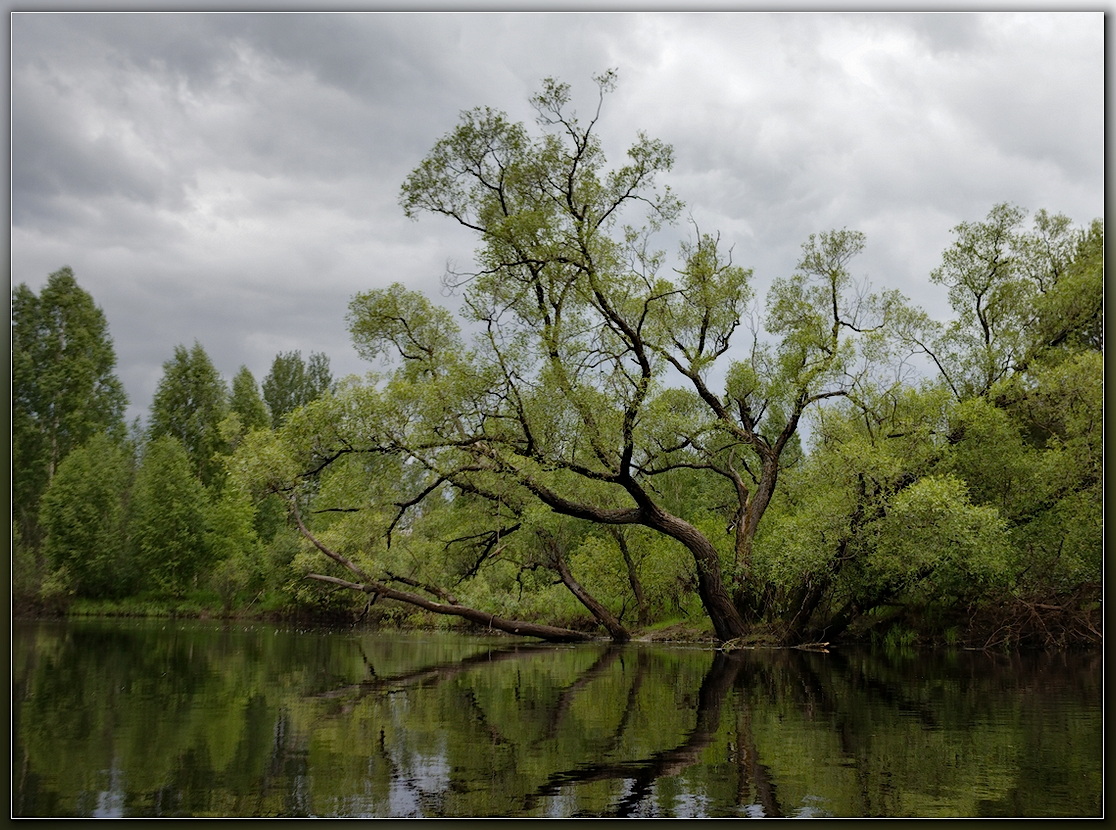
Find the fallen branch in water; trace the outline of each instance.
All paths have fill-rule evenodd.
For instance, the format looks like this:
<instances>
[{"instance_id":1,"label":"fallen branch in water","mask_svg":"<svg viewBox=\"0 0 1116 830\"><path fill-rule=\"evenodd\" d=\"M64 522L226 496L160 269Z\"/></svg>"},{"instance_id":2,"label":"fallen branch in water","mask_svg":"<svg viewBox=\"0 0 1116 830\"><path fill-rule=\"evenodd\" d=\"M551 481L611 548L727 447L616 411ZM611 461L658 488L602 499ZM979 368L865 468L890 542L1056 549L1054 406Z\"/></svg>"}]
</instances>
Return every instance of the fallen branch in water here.
<instances>
[{"instance_id":1,"label":"fallen branch in water","mask_svg":"<svg viewBox=\"0 0 1116 830\"><path fill-rule=\"evenodd\" d=\"M727 653L737 650L747 648L751 649L760 648L787 648L828 653L829 642L814 642L789 645L770 640L765 641L761 638L738 637L724 642L718 649Z\"/></svg>"}]
</instances>

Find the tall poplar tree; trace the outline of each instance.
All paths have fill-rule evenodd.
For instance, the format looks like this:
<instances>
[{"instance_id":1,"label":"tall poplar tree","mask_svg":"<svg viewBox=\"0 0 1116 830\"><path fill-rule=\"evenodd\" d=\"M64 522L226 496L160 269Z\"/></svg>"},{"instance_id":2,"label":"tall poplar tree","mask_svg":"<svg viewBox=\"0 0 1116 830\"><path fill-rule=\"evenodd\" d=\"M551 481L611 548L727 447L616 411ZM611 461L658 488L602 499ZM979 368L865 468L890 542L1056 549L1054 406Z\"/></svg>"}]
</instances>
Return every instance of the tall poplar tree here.
<instances>
[{"instance_id":1,"label":"tall poplar tree","mask_svg":"<svg viewBox=\"0 0 1116 830\"><path fill-rule=\"evenodd\" d=\"M322 396L333 387L328 356L320 352L312 353L308 361L304 361L299 350L277 354L267 375L262 384L263 396L271 412L272 424L277 427L290 412Z\"/></svg>"},{"instance_id":2,"label":"tall poplar tree","mask_svg":"<svg viewBox=\"0 0 1116 830\"><path fill-rule=\"evenodd\" d=\"M121 382L115 374L116 357L105 314L94 302L92 296L79 286L71 268L65 266L52 274L38 296L23 283L12 292L12 508L20 538L34 548L39 542L38 512L40 500L66 455L96 434L105 433L122 438L125 430L123 415L127 401Z\"/></svg>"},{"instance_id":3,"label":"tall poplar tree","mask_svg":"<svg viewBox=\"0 0 1116 830\"><path fill-rule=\"evenodd\" d=\"M238 416L241 428L246 431L269 426L272 420L267 405L261 395L259 387L250 370L242 365L233 379L230 400L230 410Z\"/></svg>"},{"instance_id":4,"label":"tall poplar tree","mask_svg":"<svg viewBox=\"0 0 1116 830\"><path fill-rule=\"evenodd\" d=\"M176 347L173 359L164 363L164 374L154 394L149 425L149 438L172 436L180 442L188 455L194 472L206 486L218 483L223 469L219 454L225 449L219 426L229 410L229 394L225 383L202 346L196 342L190 350L181 345Z\"/></svg>"}]
</instances>

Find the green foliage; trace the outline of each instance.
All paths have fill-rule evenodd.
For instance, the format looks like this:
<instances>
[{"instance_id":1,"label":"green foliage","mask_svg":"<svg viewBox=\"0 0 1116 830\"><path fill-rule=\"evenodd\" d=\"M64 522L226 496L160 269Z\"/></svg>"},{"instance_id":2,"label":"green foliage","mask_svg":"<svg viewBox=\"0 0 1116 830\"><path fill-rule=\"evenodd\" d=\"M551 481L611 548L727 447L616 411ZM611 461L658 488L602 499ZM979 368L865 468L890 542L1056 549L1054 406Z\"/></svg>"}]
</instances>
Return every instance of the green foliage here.
<instances>
[{"instance_id":1,"label":"green foliage","mask_svg":"<svg viewBox=\"0 0 1116 830\"><path fill-rule=\"evenodd\" d=\"M674 619L681 615L701 616L700 605L693 601L695 580L693 559L678 542L642 528L625 528L624 532L645 603L647 620ZM600 599L614 609L627 622L637 622L639 612L629 575L615 538L598 532L586 537L571 557L571 566L587 586L591 585Z\"/></svg>"},{"instance_id":2,"label":"green foliage","mask_svg":"<svg viewBox=\"0 0 1116 830\"><path fill-rule=\"evenodd\" d=\"M46 609L59 612L68 612L75 602L77 590L74 586L74 580L68 568L64 565L50 571L43 579L38 594L38 599Z\"/></svg>"},{"instance_id":3,"label":"green foliage","mask_svg":"<svg viewBox=\"0 0 1116 830\"><path fill-rule=\"evenodd\" d=\"M1073 474L1095 479L1100 476L1103 447L1103 399L1104 357L1100 351L1088 350L1066 355L1061 361L1038 364L1029 372L1025 381L1003 390L1003 403L1033 443L1047 450L1056 450L1063 454Z\"/></svg>"},{"instance_id":4,"label":"green foliage","mask_svg":"<svg viewBox=\"0 0 1116 830\"><path fill-rule=\"evenodd\" d=\"M238 416L240 425L244 431L265 428L271 424L270 413L251 372L246 366L241 366L232 381L229 405L230 412Z\"/></svg>"},{"instance_id":5,"label":"green foliage","mask_svg":"<svg viewBox=\"0 0 1116 830\"><path fill-rule=\"evenodd\" d=\"M938 333L915 313L903 312L897 332L901 342L926 345L944 386L913 392L899 387L859 398L857 408L829 407L815 423L816 445L803 469L785 478L788 494L757 541L756 565L781 592L783 613L794 615L811 591L822 590L815 613L845 620L886 602L901 601L928 614L952 603L991 603L1013 591L1032 596L1064 596L1099 579L1102 547L1101 470L1102 362L1094 330L1100 319L1100 280L1072 282L1073 274L1097 273L1096 251L1104 233L1096 222L1087 234L1071 231L1067 220L1039 211L1033 232L1022 231L1023 211L999 205L984 223L958 225L958 242L946 253L934 279L949 286L958 317ZM1063 293L1071 284L1084 295L1067 304ZM744 388L756 382L742 374L736 382Z\"/></svg>"},{"instance_id":6,"label":"green foliage","mask_svg":"<svg viewBox=\"0 0 1116 830\"><path fill-rule=\"evenodd\" d=\"M629 152L630 164L608 174L593 118L587 125L569 110L569 87L548 80L534 102L544 134L537 139L493 110L472 110L403 183L402 203L408 216L429 212L450 217L479 235L478 271L450 277L464 286L466 314L484 327L475 352L447 361L437 338L456 329L423 299L393 291L360 297L351 310L350 329L371 356L392 347L405 365L383 389L391 399L407 396L406 425L388 433L387 444L422 455L422 464L443 474L468 468L470 475L451 478L460 488L503 500L520 484L516 499L538 499L556 512L607 524L634 500L638 515L626 519L685 542L698 565L703 602L724 633L742 627L723 591L720 526L735 526L735 553L727 562L742 579L748 578L752 540L776 489L779 472L802 458L796 429L805 408L832 397L864 397L875 365L887 354L882 333L903 303L896 294L869 296L854 282L847 265L865 246L863 234L844 230L810 237L794 278L777 281L768 300L768 333L779 338L773 346L754 328L750 355L727 369L727 396L719 397L707 382L728 352L752 297L750 271L734 264L715 235L701 234L680 247L676 280L662 275L665 255L652 247L652 234L677 217L681 204L654 180L673 163L671 148L642 136ZM644 205L643 225L612 233L622 209ZM682 378L686 391L662 386L671 367ZM614 87L612 74L597 78L602 96ZM695 533L694 517L720 516ZM439 382L415 396L418 377ZM466 387L447 378L468 378Z\"/></svg>"},{"instance_id":7,"label":"green foliage","mask_svg":"<svg viewBox=\"0 0 1116 830\"><path fill-rule=\"evenodd\" d=\"M1026 369L1032 361L1045 359L1052 350L1100 349L1103 335L1103 226L1098 219L1086 230L1074 230L1065 216L1037 212L1032 232L1022 230L1026 211L1006 203L994 206L983 222L964 222L955 227L956 242L943 254L942 264L931 273L931 280L947 287L956 317L927 349L959 400L987 394L996 383Z\"/></svg>"},{"instance_id":8,"label":"green foliage","mask_svg":"<svg viewBox=\"0 0 1116 830\"><path fill-rule=\"evenodd\" d=\"M736 265L720 251L718 238L703 233L696 242L683 242L679 253L684 265L679 271L680 279L673 286L664 280L659 285L664 291L663 296L655 301L649 323L663 328L662 343L669 343L687 369L697 375L703 375L728 348L752 295L751 281L752 271Z\"/></svg>"},{"instance_id":9,"label":"green foliage","mask_svg":"<svg viewBox=\"0 0 1116 830\"><path fill-rule=\"evenodd\" d=\"M271 417L271 425L278 426L289 413L331 391L333 386L328 357L324 353L312 352L308 361L304 361L299 350L277 354L268 373L262 384L262 393Z\"/></svg>"},{"instance_id":10,"label":"green foliage","mask_svg":"<svg viewBox=\"0 0 1116 830\"><path fill-rule=\"evenodd\" d=\"M985 393L998 380L1006 375L1025 348L1024 329L1035 294L1035 285L1022 271L1019 254L1021 225L1025 214L1020 208L1005 203L993 207L985 221L980 223L964 222L953 228L958 240L943 255L943 263L931 273L931 280L948 288L950 302L957 315L947 334L950 382L962 398Z\"/></svg>"},{"instance_id":11,"label":"green foliage","mask_svg":"<svg viewBox=\"0 0 1116 830\"><path fill-rule=\"evenodd\" d=\"M382 363L383 374L333 383L325 354L279 353L260 389L245 366L227 387L201 346L176 348L153 399L142 463L131 491L121 416L123 402L103 315L63 268L37 297L22 284L13 291L13 576L15 594L31 596L45 572L38 549L40 515L47 534L51 594L60 601L126 592L133 575L164 592L208 591L228 608L242 602L350 612L367 600L304 578L311 573L352 576L302 538L287 512L293 508L318 539L380 580L521 618L588 627L612 613L645 624L703 609L722 640L740 636L753 624L788 632L843 630L860 620L917 627L889 605L924 609L961 637L940 609L950 603L981 604L996 594L1072 593L1100 582L1103 540L1103 222L1079 229L1060 216L999 204L981 221L960 223L930 280L947 290L954 318L935 322L895 291L872 292L851 271L868 240L849 228L810 235L790 276L775 278L755 314L752 272L734 263L717 235L699 232L679 246L674 265L653 240L683 207L659 178L673 166L672 148L640 133L620 166L609 168L596 127L616 75L595 77L601 99L589 119L572 111L570 86L548 78L533 99L538 133L487 107L468 111L405 179L399 199L405 213L444 215L477 235L475 270L446 276L461 291L463 320L399 284L354 295L345 319L359 355ZM910 358L920 354L934 376L912 383ZM137 424L130 439L136 452L144 440ZM811 447L798 435L809 418Z\"/></svg>"},{"instance_id":12,"label":"green foliage","mask_svg":"<svg viewBox=\"0 0 1116 830\"><path fill-rule=\"evenodd\" d=\"M248 434L228 461L228 469L236 485L245 487L258 496L266 495L289 486L297 477L300 471L298 463L277 433L269 430L258 430Z\"/></svg>"},{"instance_id":13,"label":"green foliage","mask_svg":"<svg viewBox=\"0 0 1116 830\"><path fill-rule=\"evenodd\" d=\"M942 467L966 479L974 500L995 506L1012 524L1014 572L1020 589L1067 590L1084 582L1100 582L1103 520L1102 465L1103 359L1099 352L1089 350L1067 355L1061 362L1038 364L1029 373L997 387L999 406L981 397L960 404L954 417L953 440Z\"/></svg>"},{"instance_id":14,"label":"green foliage","mask_svg":"<svg viewBox=\"0 0 1116 830\"><path fill-rule=\"evenodd\" d=\"M933 599L975 596L990 584L1003 583L1006 577L1009 541L1006 522L994 507L972 504L965 483L956 477L931 475L921 479L898 494L884 517L868 530L877 536L869 564L877 579L883 582L905 584L920 580L932 586L928 594Z\"/></svg>"},{"instance_id":15,"label":"green foliage","mask_svg":"<svg viewBox=\"0 0 1116 830\"><path fill-rule=\"evenodd\" d=\"M1065 216L1051 216L1040 210L1035 217L1036 232L1026 243L1031 250L1032 277L1040 289L1034 301L1034 316L1026 331L1030 340L1028 358L1033 359L1048 359L1051 352L1101 351L1103 347L1104 228L1102 220L1094 220L1087 230L1074 231Z\"/></svg>"},{"instance_id":16,"label":"green foliage","mask_svg":"<svg viewBox=\"0 0 1116 830\"><path fill-rule=\"evenodd\" d=\"M293 564L302 550L302 539L298 536L297 531L288 529L284 532L277 532L266 546L261 568L263 578L261 607L282 610L296 606L295 598L303 573L297 572Z\"/></svg>"},{"instance_id":17,"label":"green foliage","mask_svg":"<svg viewBox=\"0 0 1116 830\"><path fill-rule=\"evenodd\" d=\"M535 99L541 136L490 108L468 111L404 182L400 201L409 217L430 212L448 217L478 234L477 269L446 278L462 289L464 313L478 337L468 346L451 314L399 285L360 293L349 306L348 325L361 356L385 362L388 373L363 386L355 382L289 416L277 437L254 437L236 462L263 491L298 494L320 539L373 572L452 589L487 606L570 616L576 609L555 585L559 563L613 612L654 611L683 606L695 583L719 633L743 630L723 590L752 618L850 616L896 598L968 597L1008 583L1025 569L1017 550L1023 527L1081 511L1080 498L1050 510L1061 494L1050 471L1072 460L1085 491L1096 429L1090 368L1050 362L1050 350L1091 341L1087 301L1071 313L1059 299L1075 274L1093 276L1099 231L1077 238L1062 217L1038 214L1033 234L1022 231L1023 211L998 205L984 223L963 223L933 278L948 288L958 319L940 327L893 290L872 294L849 270L867 240L849 229L810 236L792 276L775 280L766 299L765 329L751 328L749 347L726 366L721 361L746 323L752 275L725 255L715 235L682 244L674 279L663 276L665 254L652 248L653 233L676 218L681 204L655 179L673 163L670 148L640 135L624 167L609 172L594 125L571 112L569 87L549 79ZM910 386L906 360L919 351L933 359L943 383ZM1080 405L1058 404L1042 392L1056 375L1081 387ZM1048 336L1042 350L1027 332L1061 314L1079 335ZM799 422L814 411L816 444L807 458L798 437ZM640 206L643 225L619 227L621 212ZM625 528L627 549L591 525ZM685 569L676 566L678 542L690 549ZM615 84L609 73L597 79L602 98ZM723 396L707 385L716 372L725 379Z\"/></svg>"},{"instance_id":18,"label":"green foliage","mask_svg":"<svg viewBox=\"0 0 1116 830\"><path fill-rule=\"evenodd\" d=\"M95 436L64 459L42 500L40 521L45 532L44 551L53 570L66 570L66 581L77 595L91 597L111 597L125 595L134 589L136 573L129 556L125 519L124 500L130 484L131 461L119 443L103 434Z\"/></svg>"},{"instance_id":19,"label":"green foliage","mask_svg":"<svg viewBox=\"0 0 1116 830\"><path fill-rule=\"evenodd\" d=\"M948 394L942 387L902 388L861 402L869 406L834 405L818 412L813 424L814 447L804 462L784 476L784 497L775 503L770 525L757 536L756 568L776 585L788 590L806 580L818 578L865 549L864 525L886 512L895 495L930 470L936 462L940 445L939 435L946 426Z\"/></svg>"},{"instance_id":20,"label":"green foliage","mask_svg":"<svg viewBox=\"0 0 1116 830\"><path fill-rule=\"evenodd\" d=\"M453 359L462 349L459 327L446 310L435 306L422 294L405 288L402 284L396 283L389 287L357 294L350 303L347 318L352 339L359 355L369 361L391 358L395 352L410 366L427 370Z\"/></svg>"},{"instance_id":21,"label":"green foliage","mask_svg":"<svg viewBox=\"0 0 1116 830\"><path fill-rule=\"evenodd\" d=\"M212 575L212 581L224 600L226 607L230 607L236 598L248 598L257 593L264 585L264 565L265 549L257 534L255 526L255 510L247 489L228 480L213 503L208 520L208 543L209 555L216 566Z\"/></svg>"},{"instance_id":22,"label":"green foliage","mask_svg":"<svg viewBox=\"0 0 1116 830\"><path fill-rule=\"evenodd\" d=\"M214 560L208 533L210 522L210 502L205 489L196 476L189 456L177 439L168 434L151 440L146 447L137 473L131 504L130 526L135 558L143 583L177 596L183 595Z\"/></svg>"},{"instance_id":23,"label":"green foliage","mask_svg":"<svg viewBox=\"0 0 1116 830\"><path fill-rule=\"evenodd\" d=\"M37 546L39 501L64 458L74 449L101 432L122 439L124 431L123 414L127 402L122 385L114 373L116 358L105 315L88 293L79 286L70 267L52 273L38 296L23 283L16 287L12 296L12 461L14 473L12 484L12 508L23 542L33 548Z\"/></svg>"},{"instance_id":24,"label":"green foliage","mask_svg":"<svg viewBox=\"0 0 1116 830\"><path fill-rule=\"evenodd\" d=\"M1045 467L1042 453L1024 440L1018 423L1013 420L1008 412L984 398L971 398L958 405L953 412L950 450L943 466L968 482L974 499L979 502L993 505L1010 517L1018 517L1031 512L1044 502L1056 482Z\"/></svg>"},{"instance_id":25,"label":"green foliage","mask_svg":"<svg viewBox=\"0 0 1116 830\"><path fill-rule=\"evenodd\" d=\"M42 576L35 551L22 539L19 522L12 521L11 528L12 557L11 564L11 588L14 607L29 602L33 602L41 587Z\"/></svg>"},{"instance_id":26,"label":"green foliage","mask_svg":"<svg viewBox=\"0 0 1116 830\"><path fill-rule=\"evenodd\" d=\"M226 447L226 440L219 427L229 411L228 389L202 346L196 342L190 350L177 345L173 358L163 364L164 373L156 389L150 411L148 438L173 437L185 449L194 474L207 486L218 484L224 472L220 455Z\"/></svg>"}]
</instances>

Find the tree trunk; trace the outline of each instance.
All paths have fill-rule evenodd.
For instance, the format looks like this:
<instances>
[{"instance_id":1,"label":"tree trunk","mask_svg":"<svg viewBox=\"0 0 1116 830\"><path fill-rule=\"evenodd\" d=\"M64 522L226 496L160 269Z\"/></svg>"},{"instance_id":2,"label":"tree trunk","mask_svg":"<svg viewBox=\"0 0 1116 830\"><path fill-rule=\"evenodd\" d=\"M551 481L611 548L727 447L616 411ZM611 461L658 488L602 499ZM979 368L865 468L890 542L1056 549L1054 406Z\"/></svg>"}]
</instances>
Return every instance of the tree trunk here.
<instances>
[{"instance_id":1,"label":"tree trunk","mask_svg":"<svg viewBox=\"0 0 1116 830\"><path fill-rule=\"evenodd\" d=\"M618 544L626 568L629 584L636 602L638 625L643 626L650 624L650 615L649 610L638 574L623 532L620 527L612 526L609 529Z\"/></svg>"},{"instance_id":2,"label":"tree trunk","mask_svg":"<svg viewBox=\"0 0 1116 830\"><path fill-rule=\"evenodd\" d=\"M591 612L594 617L606 630L614 642L621 643L629 641L631 635L616 616L606 607L594 598L573 576L562 553L554 543L551 547L551 552L553 563L563 583L578 600Z\"/></svg>"},{"instance_id":3,"label":"tree trunk","mask_svg":"<svg viewBox=\"0 0 1116 830\"><path fill-rule=\"evenodd\" d=\"M718 552L703 534L687 522L664 512L660 511L650 516L648 526L660 531L682 543L693 555L696 565L699 597L714 627L717 638L723 642L743 636L748 632L748 626L726 589L723 579Z\"/></svg>"},{"instance_id":4,"label":"tree trunk","mask_svg":"<svg viewBox=\"0 0 1116 830\"><path fill-rule=\"evenodd\" d=\"M813 615L830 584L830 579L825 574L816 576L800 588L791 607L795 608L794 615L787 625L785 638L788 643L796 639L800 639L802 634L807 631L814 632L809 626Z\"/></svg>"},{"instance_id":5,"label":"tree trunk","mask_svg":"<svg viewBox=\"0 0 1116 830\"><path fill-rule=\"evenodd\" d=\"M762 464L760 479L755 489L740 506L736 527L735 552L738 581L732 592L734 603L746 618L754 621L763 619L769 599L766 588L762 591L752 583L752 556L754 539L760 522L771 500L777 483L779 470L779 455L772 453Z\"/></svg>"}]
</instances>

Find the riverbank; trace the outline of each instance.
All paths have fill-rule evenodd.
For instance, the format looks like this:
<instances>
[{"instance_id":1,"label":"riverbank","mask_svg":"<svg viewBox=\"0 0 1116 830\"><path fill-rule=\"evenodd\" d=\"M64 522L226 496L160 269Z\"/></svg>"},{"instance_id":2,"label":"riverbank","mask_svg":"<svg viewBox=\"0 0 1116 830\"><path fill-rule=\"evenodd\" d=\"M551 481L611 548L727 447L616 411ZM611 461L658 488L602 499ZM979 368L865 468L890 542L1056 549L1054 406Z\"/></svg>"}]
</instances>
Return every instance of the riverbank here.
<instances>
[{"instance_id":1,"label":"riverbank","mask_svg":"<svg viewBox=\"0 0 1116 830\"><path fill-rule=\"evenodd\" d=\"M952 624L897 612L889 618L868 619L825 644L830 646L870 644L904 648L955 648L1004 651L1023 649L1070 650L1100 648L1103 644L1101 608L1018 600L967 614L958 614ZM117 600L92 600L76 598L63 605L13 601L12 618L81 618L94 617L240 620L338 628L360 626L393 630L472 632L480 629L467 621L401 606L381 606L358 614L349 609L272 607L258 602L235 608L226 607L217 596L200 592L183 598L133 597ZM629 629L632 642L721 646L708 619L681 618ZM729 648L824 644L785 643L774 631L760 627L747 637L731 642ZM590 631L588 619L581 628Z\"/></svg>"},{"instance_id":2,"label":"riverbank","mask_svg":"<svg viewBox=\"0 0 1116 830\"><path fill-rule=\"evenodd\" d=\"M253 621L334 627L349 627L357 625L396 630L430 631L434 630L475 631L477 626L462 620L409 609L377 610L375 614L355 615L350 611L282 607L274 608L252 606L241 608L225 608L208 600L203 596L182 598L129 598L118 600L98 600L76 599L65 606L24 601L13 603L12 614L14 619L68 618L148 618ZM711 625L706 621L675 620L632 630L632 640L638 642L675 643L718 645Z\"/></svg>"}]
</instances>

